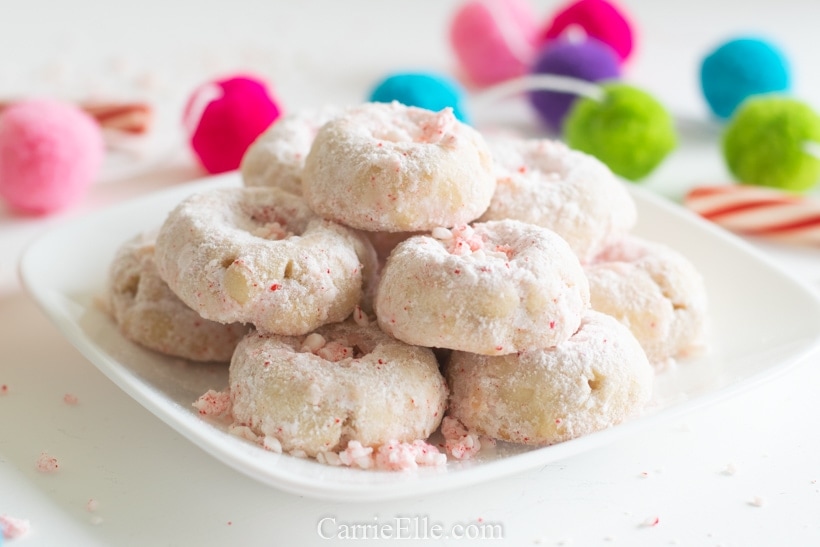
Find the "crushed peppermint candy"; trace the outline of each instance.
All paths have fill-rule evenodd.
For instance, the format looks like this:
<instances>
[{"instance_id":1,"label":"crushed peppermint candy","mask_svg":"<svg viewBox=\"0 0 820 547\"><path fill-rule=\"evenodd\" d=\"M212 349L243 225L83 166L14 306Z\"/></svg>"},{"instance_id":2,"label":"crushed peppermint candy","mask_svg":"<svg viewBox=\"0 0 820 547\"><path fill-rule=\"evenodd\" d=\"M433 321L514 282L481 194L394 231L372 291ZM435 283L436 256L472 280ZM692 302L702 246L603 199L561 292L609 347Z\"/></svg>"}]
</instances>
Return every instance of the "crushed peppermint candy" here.
<instances>
[{"instance_id":1,"label":"crushed peppermint candy","mask_svg":"<svg viewBox=\"0 0 820 547\"><path fill-rule=\"evenodd\" d=\"M364 469L368 469L373 467L373 447L365 447L358 441L349 441L346 449L339 453L339 458L342 464L352 467L358 467Z\"/></svg>"},{"instance_id":2,"label":"crushed peppermint candy","mask_svg":"<svg viewBox=\"0 0 820 547\"><path fill-rule=\"evenodd\" d=\"M641 527L655 527L659 525L659 517L657 516L653 516L648 518L641 524Z\"/></svg>"},{"instance_id":3,"label":"crushed peppermint candy","mask_svg":"<svg viewBox=\"0 0 820 547\"><path fill-rule=\"evenodd\" d=\"M299 351L306 353L312 353L330 362L338 362L348 358L356 358L361 357L361 353L355 346L350 344L347 340L343 339L329 341L321 335L317 333L311 333L305 337ZM369 321L365 315L365 321Z\"/></svg>"},{"instance_id":4,"label":"crushed peppermint candy","mask_svg":"<svg viewBox=\"0 0 820 547\"><path fill-rule=\"evenodd\" d=\"M379 447L375 457L375 468L383 470L405 470L416 469L419 465L426 466L438 466L445 465L447 460L446 455L441 453L436 447L420 440L414 441L413 443L401 442L393 440Z\"/></svg>"},{"instance_id":5,"label":"crushed peppermint candy","mask_svg":"<svg viewBox=\"0 0 820 547\"><path fill-rule=\"evenodd\" d=\"M1 385L0 386L0 395L5 395L9 392L9 388L7 384L3 384Z\"/></svg>"},{"instance_id":6,"label":"crushed peppermint candy","mask_svg":"<svg viewBox=\"0 0 820 547\"><path fill-rule=\"evenodd\" d=\"M456 137L453 133L453 126L458 123L451 109L444 109L434 114L430 123L425 123L421 125L421 131L418 137L418 142L434 144L439 143L446 145L453 146Z\"/></svg>"},{"instance_id":7,"label":"crushed peppermint candy","mask_svg":"<svg viewBox=\"0 0 820 547\"><path fill-rule=\"evenodd\" d=\"M3 514L0 517L0 532L5 539L15 539L20 538L27 534L31 528L30 521L26 519L22 519Z\"/></svg>"},{"instance_id":8,"label":"crushed peppermint candy","mask_svg":"<svg viewBox=\"0 0 820 547\"><path fill-rule=\"evenodd\" d=\"M445 465L447 460L446 455L440 452L437 447L422 440L417 440L413 442L402 442L394 440L380 446L375 450L371 447L365 447L358 441L349 441L346 448L338 452L328 451L317 454L316 459L321 463L336 466L345 466L363 469L372 469L386 471L400 471L416 469L421 466L433 467Z\"/></svg>"},{"instance_id":9,"label":"crushed peppermint candy","mask_svg":"<svg viewBox=\"0 0 820 547\"><path fill-rule=\"evenodd\" d=\"M447 251L451 254L458 256L463 256L473 253L482 249L484 245L484 241L482 237L476 234L474 229L470 226L465 224L450 229L439 227L435 228L432 232L433 237L445 244Z\"/></svg>"},{"instance_id":10,"label":"crushed peppermint candy","mask_svg":"<svg viewBox=\"0 0 820 547\"><path fill-rule=\"evenodd\" d=\"M471 432L457 419L449 416L445 416L441 424L441 432L445 440L444 449L454 458L460 460L464 460L472 458L481 450L482 442L485 444L493 445L494 441L490 439Z\"/></svg>"},{"instance_id":11,"label":"crushed peppermint candy","mask_svg":"<svg viewBox=\"0 0 820 547\"><path fill-rule=\"evenodd\" d=\"M355 357L354 352L354 348L343 341L333 340L328 342L321 348L314 353L324 359L331 362L338 362L348 358Z\"/></svg>"},{"instance_id":12,"label":"crushed peppermint candy","mask_svg":"<svg viewBox=\"0 0 820 547\"><path fill-rule=\"evenodd\" d=\"M45 452L42 452L36 461L35 465L37 470L44 473L53 473L59 470L59 464L58 459L54 457L49 455Z\"/></svg>"},{"instance_id":13,"label":"crushed peppermint candy","mask_svg":"<svg viewBox=\"0 0 820 547\"><path fill-rule=\"evenodd\" d=\"M196 400L192 405L198 410L200 415L214 417L221 417L230 413L231 409L231 401L229 392L219 392L211 389Z\"/></svg>"},{"instance_id":14,"label":"crushed peppermint candy","mask_svg":"<svg viewBox=\"0 0 820 547\"><path fill-rule=\"evenodd\" d=\"M66 393L63 398L64 403L68 404L73 406L78 404L78 400L77 396L69 393Z\"/></svg>"}]
</instances>

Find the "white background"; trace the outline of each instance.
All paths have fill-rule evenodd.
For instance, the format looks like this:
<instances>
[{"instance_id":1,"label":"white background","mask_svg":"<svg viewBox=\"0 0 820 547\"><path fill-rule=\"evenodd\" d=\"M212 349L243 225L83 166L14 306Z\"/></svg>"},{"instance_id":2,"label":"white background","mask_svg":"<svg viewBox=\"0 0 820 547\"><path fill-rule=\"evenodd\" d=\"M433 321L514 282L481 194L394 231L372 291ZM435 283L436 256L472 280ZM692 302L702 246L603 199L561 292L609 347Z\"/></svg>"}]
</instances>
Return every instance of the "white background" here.
<instances>
[{"instance_id":1,"label":"white background","mask_svg":"<svg viewBox=\"0 0 820 547\"><path fill-rule=\"evenodd\" d=\"M33 531L8 545L326 545L316 534L318 520L331 515L339 522L390 522L394 517L422 515L447 527L479 520L502 523L509 545L820 545L820 402L815 393L820 381L820 357L815 356L785 376L736 397L590 453L491 483L424 498L374 504L328 504L285 494L256 483L218 463L124 395L64 340L18 285L15 270L20 251L36 235L71 218L121 200L202 176L184 145L178 124L184 99L196 84L213 77L248 69L270 80L285 110L331 102L345 104L365 99L372 84L390 71L404 69L455 70L446 34L455 1L210 1L0 1L0 99L45 95L68 99L110 98L148 100L158 111L157 127L145 142L110 157L105 170L83 205L49 219L21 219L0 208L0 384L8 384L10 393L0 398L0 513L30 519ZM741 34L761 34L779 42L791 60L797 96L820 108L820 69L815 58L820 3L812 0L679 2L623 0L638 29L638 51L627 67L625 78L651 92L683 118L707 119L697 80L699 60L720 41ZM728 180L719 155L716 132L703 131L685 135L681 147L646 184L675 198L689 185ZM765 246L784 266L814 284L820 281L820 258L816 250L797 251ZM59 457L62 469L52 476L36 472L34 462L43 450ZM558 4L541 0L533 5L542 19ZM67 406L62 399L67 392L78 396L78 406ZM100 502L95 514L85 509L90 497ZM433 544L466 545L467 541L440 541ZM657 526L643 525L658 516Z\"/></svg>"}]
</instances>

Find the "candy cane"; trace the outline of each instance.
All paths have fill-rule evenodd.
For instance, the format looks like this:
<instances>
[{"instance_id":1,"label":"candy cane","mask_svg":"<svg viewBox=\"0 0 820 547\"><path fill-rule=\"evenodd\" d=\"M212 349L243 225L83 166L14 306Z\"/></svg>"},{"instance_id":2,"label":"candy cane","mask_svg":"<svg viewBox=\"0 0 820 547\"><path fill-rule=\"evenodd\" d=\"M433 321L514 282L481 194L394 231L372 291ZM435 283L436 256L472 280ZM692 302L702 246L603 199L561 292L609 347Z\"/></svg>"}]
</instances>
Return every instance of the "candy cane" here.
<instances>
[{"instance_id":1,"label":"candy cane","mask_svg":"<svg viewBox=\"0 0 820 547\"><path fill-rule=\"evenodd\" d=\"M93 117L102 128L128 134L142 134L148 132L153 122L153 110L149 104L136 102L89 102L77 104L80 108ZM0 102L0 111L14 104L14 102Z\"/></svg>"},{"instance_id":2,"label":"candy cane","mask_svg":"<svg viewBox=\"0 0 820 547\"><path fill-rule=\"evenodd\" d=\"M736 184L734 185L708 186L696 187L689 191L684 200L685 206L709 220L727 229L739 234L762 237L803 244L820 245L820 199L789 193L770 188L748 185Z\"/></svg>"}]
</instances>

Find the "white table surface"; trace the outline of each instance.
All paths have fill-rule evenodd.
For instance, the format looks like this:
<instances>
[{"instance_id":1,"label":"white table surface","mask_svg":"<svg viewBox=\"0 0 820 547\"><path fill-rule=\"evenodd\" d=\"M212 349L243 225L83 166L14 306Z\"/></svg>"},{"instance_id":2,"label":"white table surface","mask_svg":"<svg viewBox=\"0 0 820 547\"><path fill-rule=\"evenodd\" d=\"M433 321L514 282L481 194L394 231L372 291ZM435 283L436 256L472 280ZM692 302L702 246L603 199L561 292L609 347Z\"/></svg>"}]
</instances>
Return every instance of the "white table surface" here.
<instances>
[{"instance_id":1,"label":"white table surface","mask_svg":"<svg viewBox=\"0 0 820 547\"><path fill-rule=\"evenodd\" d=\"M531 545L819 545L820 536L820 355L812 356L785 375L725 401L587 453L501 480L434 496L378 503L337 504L296 497L257 483L217 462L126 396L66 342L19 286L15 266L24 246L42 232L92 210L201 176L176 127L183 99L197 82L247 68L271 80L285 109L364 100L371 85L391 69L453 70L453 58L446 41L446 26L457 1L212 1L76 2L0 1L0 98L47 95L71 99L96 97L148 99L157 109L159 118L153 135L131 154L113 155L85 202L68 212L45 219L25 219L0 211L0 382L9 388L0 398L0 513L31 520L31 532L7 545L45 546L60 545L308 545L331 543L317 535L317 523L327 516L339 523L388 522L397 517L424 517L447 528L480 521L503 524L504 540L486 544ZM681 116L707 118L697 83L698 62L709 48L730 36L759 32L781 43L793 63L796 96L820 107L820 73L815 54L820 5L816 0L704 2L623 1L639 28L638 52L627 68L626 79L652 92ZM727 180L714 134L687 135L680 148L646 184L674 197L691 184ZM762 247L795 275L814 283L820 282L820 256L816 249L797 250L767 245ZM37 472L34 462L43 450L58 457L62 468L55 475ZM541 15L557 4L542 0L533 4ZM450 539L430 543L463 546L471 541ZM76 407L62 402L66 392L79 397ZM89 498L99 502L96 512L86 510Z\"/></svg>"}]
</instances>

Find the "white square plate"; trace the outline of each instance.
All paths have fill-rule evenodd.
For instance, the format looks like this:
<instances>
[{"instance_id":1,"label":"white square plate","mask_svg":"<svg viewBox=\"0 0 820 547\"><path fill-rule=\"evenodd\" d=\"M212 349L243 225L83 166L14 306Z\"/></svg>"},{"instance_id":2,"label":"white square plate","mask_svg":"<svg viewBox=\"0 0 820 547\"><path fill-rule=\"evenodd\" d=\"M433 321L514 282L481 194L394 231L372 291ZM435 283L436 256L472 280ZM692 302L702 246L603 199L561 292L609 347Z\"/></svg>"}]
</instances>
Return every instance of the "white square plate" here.
<instances>
[{"instance_id":1,"label":"white square plate","mask_svg":"<svg viewBox=\"0 0 820 547\"><path fill-rule=\"evenodd\" d=\"M169 211L187 195L210 187L240 185L239 175L230 174L183 186L128 202L74 221L43 236L29 247L20 264L21 277L27 290L68 339L113 382L151 412L214 457L254 479L289 492L322 499L370 501L420 495L470 485L533 468L602 445L707 403L712 403L784 371L817 346L820 339L820 301L815 291L782 272L760 253L737 238L709 224L685 210L639 188L631 187L640 212L635 234L670 245L688 256L705 277L711 305L710 350L705 356L681 363L657 376L654 402L641 418L575 440L543 448L529 448L503 444L471 461L448 463L445 468L393 473L331 467L308 460L271 453L227 433L224 426L201 419L191 404L207 390L227 387L227 366L194 364L152 353L125 340L110 319L93 304L104 288L109 264L117 247L134 234L160 225Z\"/></svg>"}]
</instances>

